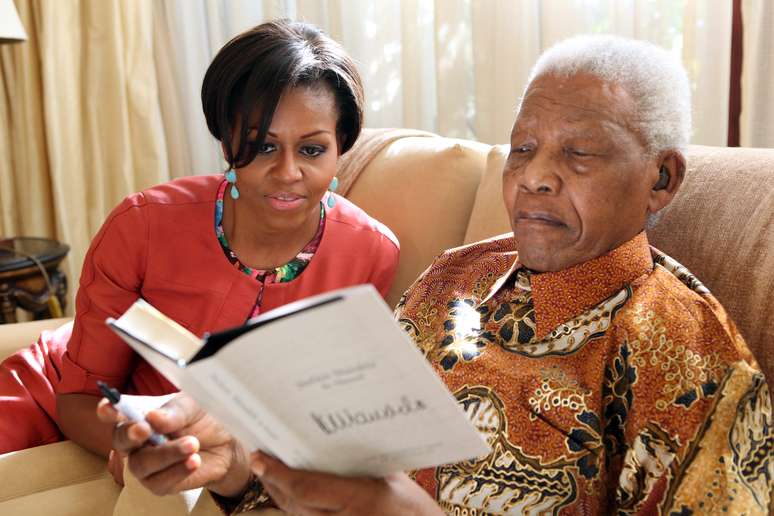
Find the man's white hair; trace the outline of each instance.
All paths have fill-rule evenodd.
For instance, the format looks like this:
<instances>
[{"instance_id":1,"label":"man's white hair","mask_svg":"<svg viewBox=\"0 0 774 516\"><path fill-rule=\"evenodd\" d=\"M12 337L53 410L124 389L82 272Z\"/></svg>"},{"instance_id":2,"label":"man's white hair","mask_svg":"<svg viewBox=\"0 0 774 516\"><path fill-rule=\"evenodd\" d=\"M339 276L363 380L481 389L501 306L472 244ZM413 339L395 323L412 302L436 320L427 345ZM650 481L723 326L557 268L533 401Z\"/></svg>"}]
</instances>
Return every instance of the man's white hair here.
<instances>
[{"instance_id":1,"label":"man's white hair","mask_svg":"<svg viewBox=\"0 0 774 516\"><path fill-rule=\"evenodd\" d=\"M681 63L663 48L647 42L609 35L586 35L571 38L554 45L541 55L532 70L525 92L536 78L548 74L564 76L586 73L596 76L604 81L619 84L629 93L635 104L635 120L629 120L645 141L647 152L652 155L671 149L683 150L688 143L691 133L691 105L689 81Z\"/></svg>"}]
</instances>

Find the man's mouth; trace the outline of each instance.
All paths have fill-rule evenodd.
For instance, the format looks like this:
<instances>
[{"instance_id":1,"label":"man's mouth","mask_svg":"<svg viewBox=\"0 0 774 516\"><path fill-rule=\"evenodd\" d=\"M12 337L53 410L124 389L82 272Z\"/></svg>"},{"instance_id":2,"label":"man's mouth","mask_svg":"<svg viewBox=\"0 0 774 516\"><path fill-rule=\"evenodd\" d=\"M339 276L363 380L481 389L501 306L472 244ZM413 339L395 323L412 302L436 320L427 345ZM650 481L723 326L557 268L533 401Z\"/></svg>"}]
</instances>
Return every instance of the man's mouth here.
<instances>
[{"instance_id":1,"label":"man's mouth","mask_svg":"<svg viewBox=\"0 0 774 516\"><path fill-rule=\"evenodd\" d=\"M567 226L560 218L550 213L541 211L526 211L522 210L517 213L516 219L516 223L524 222L532 224L543 224L556 227Z\"/></svg>"}]
</instances>

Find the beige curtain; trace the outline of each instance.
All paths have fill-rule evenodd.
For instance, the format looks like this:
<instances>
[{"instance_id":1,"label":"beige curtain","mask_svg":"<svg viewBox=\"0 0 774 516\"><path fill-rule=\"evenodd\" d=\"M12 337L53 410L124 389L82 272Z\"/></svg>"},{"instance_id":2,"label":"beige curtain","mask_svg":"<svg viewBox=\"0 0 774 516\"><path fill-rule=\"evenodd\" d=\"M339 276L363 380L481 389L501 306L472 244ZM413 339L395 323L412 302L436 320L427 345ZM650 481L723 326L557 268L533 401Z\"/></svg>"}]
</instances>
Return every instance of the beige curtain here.
<instances>
[{"instance_id":1,"label":"beige curtain","mask_svg":"<svg viewBox=\"0 0 774 516\"><path fill-rule=\"evenodd\" d=\"M392 1L328 0L161 0L153 4L157 15L156 33L163 46L157 46L157 59L170 62L169 73L158 74L167 130L176 132L175 141L187 143L189 161L170 159L174 173L208 173L223 166L218 147L206 131L198 97L202 75L215 52L233 35L265 20L280 16L314 22L343 44L359 64L366 88L366 125L372 127L406 127L424 129L447 136L476 139L488 143L507 143L516 105L531 68L540 52L562 39L581 33L610 33L652 41L672 51L686 65L693 86L694 143L721 145L726 144L731 22L730 2L699 0L409 0ZM179 112L172 120L165 113Z\"/></svg>"},{"instance_id":2,"label":"beige curtain","mask_svg":"<svg viewBox=\"0 0 774 516\"><path fill-rule=\"evenodd\" d=\"M16 5L29 37L26 43L0 47L0 229L5 236L20 235L53 237L72 246L65 268L70 284L70 313L83 258L91 239L111 210L125 195L169 179L165 139L160 109L153 52L152 2L148 0L53 1L39 0L17 0Z\"/></svg>"},{"instance_id":3,"label":"beige curtain","mask_svg":"<svg viewBox=\"0 0 774 516\"><path fill-rule=\"evenodd\" d=\"M774 38L771 33L774 26L774 3L769 0L743 0L742 11L744 31L742 85L742 110L740 122L740 142L742 146L761 147L774 147L774 88Z\"/></svg>"},{"instance_id":4,"label":"beige curtain","mask_svg":"<svg viewBox=\"0 0 774 516\"><path fill-rule=\"evenodd\" d=\"M0 230L3 235L37 235L54 237L72 246L67 273L74 293L82 260L91 238L111 208L126 194L177 176L218 172L224 167L219 147L207 131L198 97L203 73L217 50L232 36L264 20L282 16L315 22L343 44L359 63L366 87L366 125L373 127L409 127L491 143L507 142L516 103L538 53L559 40L580 33L612 33L654 41L682 57L694 85L695 144L725 145L731 14L730 3L711 0L406 0L395 1L317 0L15 0L30 41L0 48ZM750 79L750 69L772 70L772 55L765 29L771 25L772 7L763 0L745 0L748 33L745 87L743 142L762 146L771 135L771 96L766 88L768 76Z\"/></svg>"}]
</instances>

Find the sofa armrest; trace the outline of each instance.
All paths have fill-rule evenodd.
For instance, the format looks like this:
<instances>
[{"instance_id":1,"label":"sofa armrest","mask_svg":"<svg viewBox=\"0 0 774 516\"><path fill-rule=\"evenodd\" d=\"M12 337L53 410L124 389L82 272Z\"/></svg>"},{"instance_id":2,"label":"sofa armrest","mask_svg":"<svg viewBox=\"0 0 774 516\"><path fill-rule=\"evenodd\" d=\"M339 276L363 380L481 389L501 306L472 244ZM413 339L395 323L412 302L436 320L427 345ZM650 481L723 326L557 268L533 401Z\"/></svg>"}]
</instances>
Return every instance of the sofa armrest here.
<instances>
[{"instance_id":1,"label":"sofa armrest","mask_svg":"<svg viewBox=\"0 0 774 516\"><path fill-rule=\"evenodd\" d=\"M0 325L0 359L1 361L20 349L24 348L35 342L38 338L42 331L55 329L72 319L68 318L59 318L19 323L5 324Z\"/></svg>"}]
</instances>

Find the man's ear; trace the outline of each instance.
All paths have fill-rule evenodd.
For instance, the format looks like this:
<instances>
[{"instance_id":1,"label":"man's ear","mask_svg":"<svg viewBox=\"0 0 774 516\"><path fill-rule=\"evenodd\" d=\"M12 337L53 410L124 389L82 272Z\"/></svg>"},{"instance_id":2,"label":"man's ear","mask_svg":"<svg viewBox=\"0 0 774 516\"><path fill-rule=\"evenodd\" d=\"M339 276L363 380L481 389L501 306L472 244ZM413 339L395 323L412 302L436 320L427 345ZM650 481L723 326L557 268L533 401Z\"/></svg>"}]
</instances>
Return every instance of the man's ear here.
<instances>
[{"instance_id":1,"label":"man's ear","mask_svg":"<svg viewBox=\"0 0 774 516\"><path fill-rule=\"evenodd\" d=\"M676 150L670 150L662 153L656 161L658 179L654 183L650 195L648 205L648 210L650 214L655 214L669 204L676 194L682 184L685 175L686 163L685 158L682 153Z\"/></svg>"}]
</instances>

